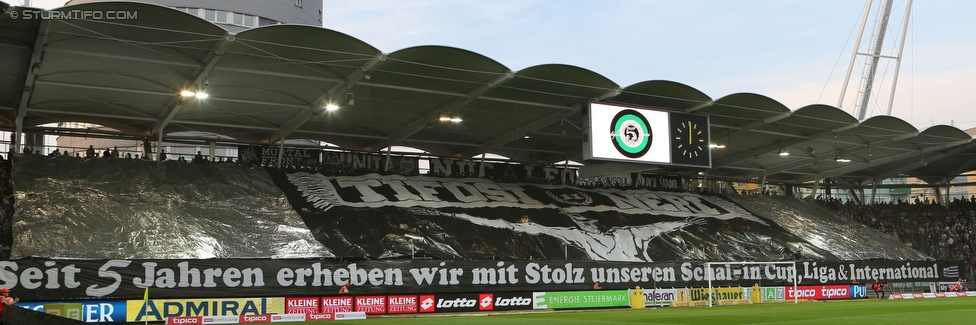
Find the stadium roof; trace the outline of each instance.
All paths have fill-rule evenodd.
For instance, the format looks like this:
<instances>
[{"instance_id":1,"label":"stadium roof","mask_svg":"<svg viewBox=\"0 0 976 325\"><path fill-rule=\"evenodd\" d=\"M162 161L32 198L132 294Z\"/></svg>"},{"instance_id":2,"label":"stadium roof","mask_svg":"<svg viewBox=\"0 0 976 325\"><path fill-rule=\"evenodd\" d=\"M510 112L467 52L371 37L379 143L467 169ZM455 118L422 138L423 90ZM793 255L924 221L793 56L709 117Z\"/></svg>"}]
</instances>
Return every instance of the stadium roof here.
<instances>
[{"instance_id":1,"label":"stadium roof","mask_svg":"<svg viewBox=\"0 0 976 325\"><path fill-rule=\"evenodd\" d=\"M798 183L820 178L839 177L858 184L904 174L943 184L960 173L976 169L976 145L969 134L948 125L919 130L897 117L877 116L861 122L845 112L824 104L791 109L766 96L742 92L714 99L692 87L671 81L651 80L624 87L595 72L571 65L541 64L515 72L488 57L462 49L439 46L418 46L387 53L344 33L312 26L272 25L233 34L209 22L169 8L149 4L122 2L87 3L52 10L63 16L74 10L135 12L138 19L24 19L27 9L0 3L4 11L0 23L0 128L14 130L19 123L27 130L41 130L35 126L55 122L89 122L119 130L121 136L156 140L159 134L198 131L215 133L249 144L274 144L283 139L311 139L333 143L350 150L375 151L392 145L416 147L438 156L468 158L489 151L521 162L546 164L569 159L584 162L583 177L640 171L692 175L706 170L641 164L582 161L582 111L590 101L695 113L710 116L712 141L728 145L725 149L714 149L707 177L742 180L763 178L771 182ZM207 99L183 97L182 91L206 92ZM463 123L441 122L440 116L462 117ZM339 104L338 111L324 110L328 103Z\"/></svg>"}]
</instances>

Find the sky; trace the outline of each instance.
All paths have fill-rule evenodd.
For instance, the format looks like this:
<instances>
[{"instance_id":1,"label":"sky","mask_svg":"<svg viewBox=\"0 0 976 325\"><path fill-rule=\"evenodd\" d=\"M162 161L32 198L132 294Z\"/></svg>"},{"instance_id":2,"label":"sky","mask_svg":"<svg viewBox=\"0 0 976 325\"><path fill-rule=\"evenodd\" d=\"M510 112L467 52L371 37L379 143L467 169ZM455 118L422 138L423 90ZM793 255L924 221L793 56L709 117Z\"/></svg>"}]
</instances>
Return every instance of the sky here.
<instances>
[{"instance_id":1,"label":"sky","mask_svg":"<svg viewBox=\"0 0 976 325\"><path fill-rule=\"evenodd\" d=\"M858 56L843 103L839 101L866 2L853 0L792 1L788 0L489 0L324 0L323 27L352 36L388 53L416 46L433 45L448 46L472 51L491 58L515 71L542 64L569 64L602 74L622 87L649 80L668 80L694 87L714 99L741 92L765 95L793 110L812 104L830 104L853 115L866 57ZM943 123L965 129L976 127L976 106L967 96L976 90L976 23L970 16L976 9L976 0L926 0L913 3L891 115L907 121L920 130ZM896 66L893 59L881 59L867 116L886 115ZM896 57L907 0L895 0L882 55ZM871 35L877 21L871 16L859 52L868 52ZM34 0L33 6L49 9L64 4L64 0ZM17 5L23 0L3 0Z\"/></svg>"}]
</instances>

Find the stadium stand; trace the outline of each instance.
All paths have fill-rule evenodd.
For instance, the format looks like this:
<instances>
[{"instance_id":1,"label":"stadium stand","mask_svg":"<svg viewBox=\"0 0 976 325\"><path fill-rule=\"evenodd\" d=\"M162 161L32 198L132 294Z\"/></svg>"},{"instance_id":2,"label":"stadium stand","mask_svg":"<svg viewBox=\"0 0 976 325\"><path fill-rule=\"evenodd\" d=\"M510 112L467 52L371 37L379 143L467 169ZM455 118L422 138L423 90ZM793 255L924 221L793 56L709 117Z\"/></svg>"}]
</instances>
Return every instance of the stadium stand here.
<instances>
[{"instance_id":1,"label":"stadium stand","mask_svg":"<svg viewBox=\"0 0 976 325\"><path fill-rule=\"evenodd\" d=\"M976 256L972 250L976 245L976 236L972 235L976 225L973 221L976 216L976 199L965 200L957 198L950 202L947 207L929 201L903 202L894 202L864 205L857 205L850 201L843 202L840 200L828 197L818 197L817 201L824 206L900 241L909 246L939 260L961 261L967 264L971 271L976 263Z\"/></svg>"}]
</instances>

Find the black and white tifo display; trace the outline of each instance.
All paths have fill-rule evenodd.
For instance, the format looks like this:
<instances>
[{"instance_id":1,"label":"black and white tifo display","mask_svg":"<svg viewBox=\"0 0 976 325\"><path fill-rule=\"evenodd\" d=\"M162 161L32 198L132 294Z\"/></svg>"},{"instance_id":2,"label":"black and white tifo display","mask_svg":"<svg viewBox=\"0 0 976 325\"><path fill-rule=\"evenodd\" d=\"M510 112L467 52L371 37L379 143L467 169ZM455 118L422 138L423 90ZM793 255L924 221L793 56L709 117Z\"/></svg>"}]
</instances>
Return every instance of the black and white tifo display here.
<instances>
[{"instance_id":1,"label":"black and white tifo display","mask_svg":"<svg viewBox=\"0 0 976 325\"><path fill-rule=\"evenodd\" d=\"M842 260L834 254L797 236L765 218L761 218L720 196L638 189L595 188L587 189L572 186L519 183L501 183L479 178L446 178L369 174L358 176L332 176L307 172L286 173L269 170L317 239L339 257L397 258L419 253L441 259L584 260L642 262L676 260L792 260L800 256L822 260Z\"/></svg>"},{"instance_id":2,"label":"black and white tifo display","mask_svg":"<svg viewBox=\"0 0 976 325\"><path fill-rule=\"evenodd\" d=\"M597 103L590 103L586 120L589 124L584 140L584 159L607 160L628 162L676 165L711 168L711 159L709 148L709 121L707 116L620 106Z\"/></svg>"}]
</instances>

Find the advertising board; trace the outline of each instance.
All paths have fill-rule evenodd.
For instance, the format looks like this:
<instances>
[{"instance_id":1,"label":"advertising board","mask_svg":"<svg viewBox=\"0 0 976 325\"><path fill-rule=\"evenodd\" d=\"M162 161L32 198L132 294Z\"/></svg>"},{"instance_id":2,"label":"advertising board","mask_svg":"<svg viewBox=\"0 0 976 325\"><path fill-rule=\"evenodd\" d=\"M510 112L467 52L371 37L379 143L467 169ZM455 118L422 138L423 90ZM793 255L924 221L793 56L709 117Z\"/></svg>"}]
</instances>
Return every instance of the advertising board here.
<instances>
[{"instance_id":1,"label":"advertising board","mask_svg":"<svg viewBox=\"0 0 976 325\"><path fill-rule=\"evenodd\" d=\"M555 292L537 292L533 293L533 309L565 309L588 308L613 307L627 307L629 302L628 290L595 290L593 291L577 291Z\"/></svg>"}]
</instances>

